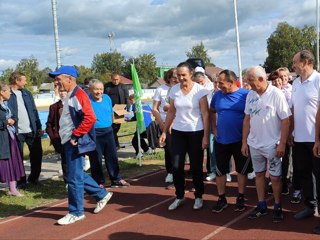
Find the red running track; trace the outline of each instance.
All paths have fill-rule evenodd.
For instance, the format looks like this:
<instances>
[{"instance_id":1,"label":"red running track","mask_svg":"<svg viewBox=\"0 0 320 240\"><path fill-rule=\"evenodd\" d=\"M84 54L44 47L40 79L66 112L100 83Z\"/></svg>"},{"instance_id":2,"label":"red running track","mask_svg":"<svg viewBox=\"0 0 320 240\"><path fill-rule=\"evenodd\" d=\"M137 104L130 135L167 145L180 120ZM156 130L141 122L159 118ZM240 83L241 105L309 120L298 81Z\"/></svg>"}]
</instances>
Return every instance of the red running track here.
<instances>
[{"instance_id":1,"label":"red running track","mask_svg":"<svg viewBox=\"0 0 320 240\"><path fill-rule=\"evenodd\" d=\"M294 213L303 208L303 204L291 205L289 196L283 196L283 208L285 215L285 220L281 223L272 223L272 211L273 199L268 197L269 214L255 220L250 220L246 217L256 205L256 194L253 181L249 181L246 196L247 209L243 213L233 212L237 192L235 175L232 183L227 183L227 192L229 207L219 214L212 213L211 208L217 199L216 194L217 192L215 182L205 183L204 205L203 209L196 211L192 209L194 198L193 192L186 191L186 200L183 206L174 211L168 211L167 207L174 199L174 190L167 190L164 183L165 171L163 170L131 180L132 187L121 189L112 189L114 195L104 210L98 214L92 214L96 202L88 196L85 200L85 211L86 219L67 226L59 226L55 222L67 213L67 199L58 201L48 206L37 209L19 216L14 216L0 220L0 239L132 239L146 239L150 240L157 239L169 240L188 239L270 239L274 240L281 239L320 239L320 235L311 234L313 228L320 223L320 219L314 218L298 221L293 219ZM192 187L190 178L187 182L187 190Z\"/></svg>"}]
</instances>

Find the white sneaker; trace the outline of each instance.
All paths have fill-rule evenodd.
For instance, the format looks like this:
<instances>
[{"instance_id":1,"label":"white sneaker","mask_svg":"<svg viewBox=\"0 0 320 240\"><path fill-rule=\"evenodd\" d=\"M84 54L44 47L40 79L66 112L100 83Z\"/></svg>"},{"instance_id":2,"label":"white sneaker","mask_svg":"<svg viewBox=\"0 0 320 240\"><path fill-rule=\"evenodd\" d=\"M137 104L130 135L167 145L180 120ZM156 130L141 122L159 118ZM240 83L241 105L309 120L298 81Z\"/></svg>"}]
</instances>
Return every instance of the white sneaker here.
<instances>
[{"instance_id":1,"label":"white sneaker","mask_svg":"<svg viewBox=\"0 0 320 240\"><path fill-rule=\"evenodd\" d=\"M314 216L316 217L320 217L319 210L318 212L318 207L315 207L314 212Z\"/></svg>"},{"instance_id":2,"label":"white sneaker","mask_svg":"<svg viewBox=\"0 0 320 240\"><path fill-rule=\"evenodd\" d=\"M254 179L256 176L254 171L252 172L247 174L247 178L250 180Z\"/></svg>"},{"instance_id":3,"label":"white sneaker","mask_svg":"<svg viewBox=\"0 0 320 240\"><path fill-rule=\"evenodd\" d=\"M182 205L182 204L185 200L185 198L181 199L175 199L173 203L168 207L168 210L172 211L173 210L177 209L178 207Z\"/></svg>"},{"instance_id":4,"label":"white sneaker","mask_svg":"<svg viewBox=\"0 0 320 240\"><path fill-rule=\"evenodd\" d=\"M136 159L139 159L143 157L143 155L140 151L136 156Z\"/></svg>"},{"instance_id":5,"label":"white sneaker","mask_svg":"<svg viewBox=\"0 0 320 240\"><path fill-rule=\"evenodd\" d=\"M196 210L198 210L202 208L203 206L203 199L201 198L197 198L196 197L195 202L193 206L193 209Z\"/></svg>"},{"instance_id":6,"label":"white sneaker","mask_svg":"<svg viewBox=\"0 0 320 240\"><path fill-rule=\"evenodd\" d=\"M206 178L207 181L212 181L216 178L216 174L214 173L210 173Z\"/></svg>"},{"instance_id":7,"label":"white sneaker","mask_svg":"<svg viewBox=\"0 0 320 240\"><path fill-rule=\"evenodd\" d=\"M165 179L165 183L172 183L173 181L173 174L169 173L168 173Z\"/></svg>"},{"instance_id":8,"label":"white sneaker","mask_svg":"<svg viewBox=\"0 0 320 240\"><path fill-rule=\"evenodd\" d=\"M97 202L97 205L95 209L94 208L94 213L97 213L101 211L106 205L111 198L113 194L113 192L108 192L108 193L104 198Z\"/></svg>"},{"instance_id":9,"label":"white sneaker","mask_svg":"<svg viewBox=\"0 0 320 240\"><path fill-rule=\"evenodd\" d=\"M144 152L147 154L153 154L154 152L154 150L150 148L149 147L148 151Z\"/></svg>"},{"instance_id":10,"label":"white sneaker","mask_svg":"<svg viewBox=\"0 0 320 240\"><path fill-rule=\"evenodd\" d=\"M57 221L58 224L61 225L66 225L71 224L77 221L79 221L85 219L85 215L84 214L80 216L76 216L69 213L67 215Z\"/></svg>"},{"instance_id":11,"label":"white sneaker","mask_svg":"<svg viewBox=\"0 0 320 240\"><path fill-rule=\"evenodd\" d=\"M232 182L232 178L229 172L228 174L227 172L226 177L226 181L228 182Z\"/></svg>"},{"instance_id":12,"label":"white sneaker","mask_svg":"<svg viewBox=\"0 0 320 240\"><path fill-rule=\"evenodd\" d=\"M84 168L83 166L84 171L88 171L89 170L91 166L90 165L90 161L88 160L84 160Z\"/></svg>"}]
</instances>

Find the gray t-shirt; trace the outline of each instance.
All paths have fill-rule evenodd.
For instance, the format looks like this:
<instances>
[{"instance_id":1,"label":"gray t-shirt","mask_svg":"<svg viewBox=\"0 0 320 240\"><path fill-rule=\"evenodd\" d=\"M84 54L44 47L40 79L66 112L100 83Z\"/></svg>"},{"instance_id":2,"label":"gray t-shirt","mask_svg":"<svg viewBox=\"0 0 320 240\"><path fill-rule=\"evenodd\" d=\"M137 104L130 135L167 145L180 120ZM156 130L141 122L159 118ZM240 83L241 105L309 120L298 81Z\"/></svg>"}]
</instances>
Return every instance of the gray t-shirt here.
<instances>
[{"instance_id":1,"label":"gray t-shirt","mask_svg":"<svg viewBox=\"0 0 320 240\"><path fill-rule=\"evenodd\" d=\"M32 132L30 125L30 122L28 114L24 101L22 97L22 92L18 90L13 90L16 96L18 109L18 132L21 133L28 133Z\"/></svg>"}]
</instances>

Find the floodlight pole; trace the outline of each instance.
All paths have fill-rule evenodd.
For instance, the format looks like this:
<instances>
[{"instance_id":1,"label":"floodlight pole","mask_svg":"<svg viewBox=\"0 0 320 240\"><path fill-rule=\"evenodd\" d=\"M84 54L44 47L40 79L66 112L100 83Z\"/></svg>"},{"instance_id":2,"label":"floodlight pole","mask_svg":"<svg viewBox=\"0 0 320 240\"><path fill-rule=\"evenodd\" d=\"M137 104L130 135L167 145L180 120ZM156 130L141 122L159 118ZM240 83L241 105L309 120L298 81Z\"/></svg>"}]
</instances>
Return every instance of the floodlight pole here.
<instances>
[{"instance_id":1,"label":"floodlight pole","mask_svg":"<svg viewBox=\"0 0 320 240\"><path fill-rule=\"evenodd\" d=\"M239 34L238 25L237 8L237 0L234 0L234 6L235 24L236 39L237 53L238 64L239 78L241 88L243 86L242 79L242 73L241 60L240 45Z\"/></svg>"},{"instance_id":2,"label":"floodlight pole","mask_svg":"<svg viewBox=\"0 0 320 240\"><path fill-rule=\"evenodd\" d=\"M60 52L59 42L58 27L57 19L56 6L57 5L56 0L51 0L52 6L53 23L54 31L55 45L56 57L56 61L57 67L58 69L61 65Z\"/></svg>"}]
</instances>

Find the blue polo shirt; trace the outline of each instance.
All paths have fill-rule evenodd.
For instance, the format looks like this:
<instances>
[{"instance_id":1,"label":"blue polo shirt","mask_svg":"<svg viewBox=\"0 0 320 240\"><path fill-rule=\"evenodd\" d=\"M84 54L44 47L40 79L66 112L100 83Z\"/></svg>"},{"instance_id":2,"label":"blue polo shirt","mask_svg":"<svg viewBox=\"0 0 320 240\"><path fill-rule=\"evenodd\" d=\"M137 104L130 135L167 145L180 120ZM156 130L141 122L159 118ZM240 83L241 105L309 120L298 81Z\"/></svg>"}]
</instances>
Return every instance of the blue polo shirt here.
<instances>
[{"instance_id":1,"label":"blue polo shirt","mask_svg":"<svg viewBox=\"0 0 320 240\"><path fill-rule=\"evenodd\" d=\"M103 94L102 97L102 101L100 102L95 101L90 94L89 98L90 97L91 104L93 108L97 120L94 125L94 128L106 128L111 126L112 124L112 117L113 113L112 104L111 100L109 96L105 94Z\"/></svg>"},{"instance_id":2,"label":"blue polo shirt","mask_svg":"<svg viewBox=\"0 0 320 240\"><path fill-rule=\"evenodd\" d=\"M249 90L241 88L236 91L231 93L225 94L220 90L213 95L210 106L212 108L217 112L217 132L218 136L215 138L218 143L225 144L229 144L241 141L242 139L242 134L243 120L245 115L244 111L245 107L247 94L249 93Z\"/></svg>"}]
</instances>

